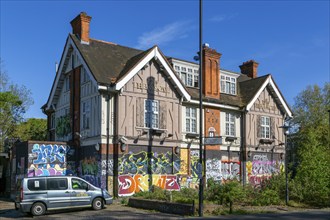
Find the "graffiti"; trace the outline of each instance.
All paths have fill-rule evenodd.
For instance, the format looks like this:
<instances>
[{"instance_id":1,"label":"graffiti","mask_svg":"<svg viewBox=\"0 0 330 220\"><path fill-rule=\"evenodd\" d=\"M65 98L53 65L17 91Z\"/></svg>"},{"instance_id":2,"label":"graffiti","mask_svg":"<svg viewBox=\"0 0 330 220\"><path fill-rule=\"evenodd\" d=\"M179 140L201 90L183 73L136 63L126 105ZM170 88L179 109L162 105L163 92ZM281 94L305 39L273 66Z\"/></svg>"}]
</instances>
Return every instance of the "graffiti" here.
<instances>
[{"instance_id":1,"label":"graffiti","mask_svg":"<svg viewBox=\"0 0 330 220\"><path fill-rule=\"evenodd\" d=\"M147 173L162 174L178 172L180 168L179 164L180 164L179 158L176 158L174 163L172 157L174 157L173 152L160 153L154 152L150 153L150 158L148 158L148 153L144 151L135 154L131 153L125 154L119 159L119 166L118 171L120 175L125 174L145 174Z\"/></svg>"},{"instance_id":2,"label":"graffiti","mask_svg":"<svg viewBox=\"0 0 330 220\"><path fill-rule=\"evenodd\" d=\"M136 193L142 191L148 191L149 189L150 182L149 175L145 175L137 174L132 176L130 175L123 175L119 176L118 181L119 185L118 190L118 195L121 196L131 196ZM177 176L175 175L151 175L152 177L152 185L154 185L167 190L174 190L179 191L180 187L177 180Z\"/></svg>"},{"instance_id":3,"label":"graffiti","mask_svg":"<svg viewBox=\"0 0 330 220\"><path fill-rule=\"evenodd\" d=\"M206 173L206 177L207 179L212 178L216 181L239 180L238 181L240 180L240 162L234 161L222 161L215 158L211 159L206 160L206 168L207 172Z\"/></svg>"},{"instance_id":4,"label":"graffiti","mask_svg":"<svg viewBox=\"0 0 330 220\"><path fill-rule=\"evenodd\" d=\"M97 176L93 175L83 175L82 178L95 186L100 187L101 187L102 183L101 185L101 178Z\"/></svg>"},{"instance_id":5,"label":"graffiti","mask_svg":"<svg viewBox=\"0 0 330 220\"><path fill-rule=\"evenodd\" d=\"M206 162L206 171L207 169L206 175L206 179L213 178L214 181L220 181L222 180L221 169L221 161L217 159L213 158L215 159L208 159Z\"/></svg>"},{"instance_id":6,"label":"graffiti","mask_svg":"<svg viewBox=\"0 0 330 220\"><path fill-rule=\"evenodd\" d=\"M240 180L240 162L236 161L222 161L221 166L221 171L222 177L224 181L229 180Z\"/></svg>"},{"instance_id":7,"label":"graffiti","mask_svg":"<svg viewBox=\"0 0 330 220\"><path fill-rule=\"evenodd\" d=\"M35 144L34 143L32 150L32 157L37 157L37 158L33 160L33 164L43 164L59 162L60 163L65 163L66 155L66 154L69 150L68 146L59 145L54 145L48 144L50 145L41 144L43 145Z\"/></svg>"},{"instance_id":8,"label":"graffiti","mask_svg":"<svg viewBox=\"0 0 330 220\"><path fill-rule=\"evenodd\" d=\"M81 161L82 173L82 175L97 175L99 170L98 163L98 162L95 157L88 157L90 158L85 158L85 159Z\"/></svg>"},{"instance_id":9,"label":"graffiti","mask_svg":"<svg viewBox=\"0 0 330 220\"><path fill-rule=\"evenodd\" d=\"M107 174L107 171L106 170L108 165L108 175L113 175L113 160L111 159L109 159L107 163L107 160L102 160L101 164L102 168L101 175L103 176Z\"/></svg>"},{"instance_id":10,"label":"graffiti","mask_svg":"<svg viewBox=\"0 0 330 220\"><path fill-rule=\"evenodd\" d=\"M72 173L72 171L71 170L66 168L63 164L47 164L37 165L31 164L31 165L28 170L28 177L39 176L46 176L63 175L67 175Z\"/></svg>"},{"instance_id":11,"label":"graffiti","mask_svg":"<svg viewBox=\"0 0 330 220\"><path fill-rule=\"evenodd\" d=\"M181 153L180 154L181 158L180 163L180 169L179 173L182 174L188 174L188 149L181 149Z\"/></svg>"},{"instance_id":12,"label":"graffiti","mask_svg":"<svg viewBox=\"0 0 330 220\"><path fill-rule=\"evenodd\" d=\"M248 161L246 165L248 178L250 183L256 187L260 186L263 180L271 178L272 175L277 174L278 174L283 171L284 166L282 161L269 161L267 155L254 155L253 160L254 161Z\"/></svg>"},{"instance_id":13,"label":"graffiti","mask_svg":"<svg viewBox=\"0 0 330 220\"><path fill-rule=\"evenodd\" d=\"M197 176L198 178L198 172L199 156L199 150L191 150L190 154L191 160L191 170L192 176L196 178Z\"/></svg>"},{"instance_id":14,"label":"graffiti","mask_svg":"<svg viewBox=\"0 0 330 220\"><path fill-rule=\"evenodd\" d=\"M56 135L59 137L63 137L68 135L71 131L70 119L70 115L68 113L67 115L61 116L60 117L56 119Z\"/></svg>"}]
</instances>

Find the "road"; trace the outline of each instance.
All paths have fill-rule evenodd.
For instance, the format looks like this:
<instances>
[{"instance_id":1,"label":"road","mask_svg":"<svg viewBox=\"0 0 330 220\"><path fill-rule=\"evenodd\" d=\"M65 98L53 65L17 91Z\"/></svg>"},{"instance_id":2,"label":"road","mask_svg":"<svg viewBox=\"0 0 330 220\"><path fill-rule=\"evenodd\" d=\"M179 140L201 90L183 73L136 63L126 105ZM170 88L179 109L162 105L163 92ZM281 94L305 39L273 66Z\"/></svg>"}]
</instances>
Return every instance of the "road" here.
<instances>
[{"instance_id":1,"label":"road","mask_svg":"<svg viewBox=\"0 0 330 220\"><path fill-rule=\"evenodd\" d=\"M311 219L326 220L330 220L330 213L329 209L325 210L314 210L294 212L285 212L269 214L234 215L208 217L204 216L203 218L195 217L185 217L171 214L161 213L154 211L145 210L128 207L115 202L115 203L102 210L98 211L87 209L82 210L82 209L77 210L65 211L59 211L47 213L46 215L38 217L34 217L20 212L14 209L14 203L7 200L0 199L0 220L15 219L36 219L41 220L64 219L127 219L197 219L246 219L250 220L255 219L272 220L270 219L297 220Z\"/></svg>"}]
</instances>

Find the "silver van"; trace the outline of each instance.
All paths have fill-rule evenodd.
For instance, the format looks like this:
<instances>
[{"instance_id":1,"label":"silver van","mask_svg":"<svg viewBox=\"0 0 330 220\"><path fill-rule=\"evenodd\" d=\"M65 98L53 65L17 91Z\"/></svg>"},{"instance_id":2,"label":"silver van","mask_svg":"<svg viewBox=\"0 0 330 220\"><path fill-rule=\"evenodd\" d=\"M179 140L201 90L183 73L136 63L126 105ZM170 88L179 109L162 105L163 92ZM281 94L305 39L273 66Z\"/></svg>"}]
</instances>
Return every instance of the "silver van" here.
<instances>
[{"instance_id":1,"label":"silver van","mask_svg":"<svg viewBox=\"0 0 330 220\"><path fill-rule=\"evenodd\" d=\"M20 184L20 195L16 197L15 204L15 208L19 209L23 212L30 213L35 216L42 215L48 210L90 207L96 210L103 209L105 205L112 204L113 200L112 196L107 191L94 186L81 178L72 176L46 176L44 177L33 177L23 178Z\"/></svg>"}]
</instances>

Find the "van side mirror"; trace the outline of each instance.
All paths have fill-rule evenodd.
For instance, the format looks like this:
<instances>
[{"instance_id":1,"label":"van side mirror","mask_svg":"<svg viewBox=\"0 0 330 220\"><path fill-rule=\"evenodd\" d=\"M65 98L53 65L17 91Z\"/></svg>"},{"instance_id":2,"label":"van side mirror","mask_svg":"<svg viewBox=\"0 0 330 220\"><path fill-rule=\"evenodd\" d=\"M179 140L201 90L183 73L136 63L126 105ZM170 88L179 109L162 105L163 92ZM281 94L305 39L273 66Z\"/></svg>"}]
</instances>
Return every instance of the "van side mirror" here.
<instances>
[{"instance_id":1,"label":"van side mirror","mask_svg":"<svg viewBox=\"0 0 330 220\"><path fill-rule=\"evenodd\" d=\"M86 191L89 191L90 189L89 185L87 183L86 187Z\"/></svg>"}]
</instances>

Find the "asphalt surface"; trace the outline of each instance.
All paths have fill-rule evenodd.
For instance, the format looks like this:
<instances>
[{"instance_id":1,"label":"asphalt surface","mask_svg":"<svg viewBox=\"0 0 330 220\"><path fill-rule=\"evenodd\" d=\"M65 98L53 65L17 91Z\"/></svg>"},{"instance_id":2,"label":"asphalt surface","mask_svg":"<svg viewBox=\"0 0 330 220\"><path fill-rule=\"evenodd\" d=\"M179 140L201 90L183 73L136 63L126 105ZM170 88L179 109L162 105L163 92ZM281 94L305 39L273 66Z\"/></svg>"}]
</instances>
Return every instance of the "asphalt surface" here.
<instances>
[{"instance_id":1,"label":"asphalt surface","mask_svg":"<svg viewBox=\"0 0 330 220\"><path fill-rule=\"evenodd\" d=\"M50 212L43 216L35 217L15 210L13 202L8 199L0 198L0 220L15 219L38 219L42 220L63 219L249 219L247 220L255 219L272 220L270 219L297 220L313 219L322 220L330 220L330 209L320 209L292 211L287 211L283 210L277 213L238 215L214 216L205 216L201 217L183 216L170 214L147 210L133 208L123 205L119 201L115 201L113 205L108 205L105 209L98 211L94 211L90 209L82 209L66 211L63 210Z\"/></svg>"}]
</instances>

